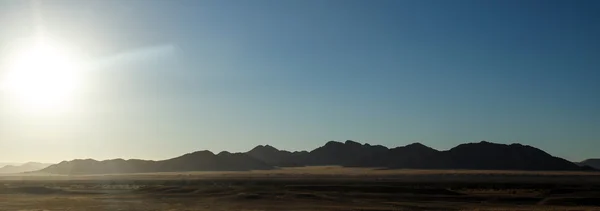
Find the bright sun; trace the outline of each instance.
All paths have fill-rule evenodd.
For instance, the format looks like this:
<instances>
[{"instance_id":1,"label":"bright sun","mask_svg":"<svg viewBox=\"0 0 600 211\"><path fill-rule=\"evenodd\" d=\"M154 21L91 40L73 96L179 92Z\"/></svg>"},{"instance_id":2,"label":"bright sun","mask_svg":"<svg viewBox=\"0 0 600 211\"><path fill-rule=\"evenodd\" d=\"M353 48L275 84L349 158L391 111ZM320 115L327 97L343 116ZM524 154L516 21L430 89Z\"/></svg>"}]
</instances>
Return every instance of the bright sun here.
<instances>
[{"instance_id":1,"label":"bright sun","mask_svg":"<svg viewBox=\"0 0 600 211\"><path fill-rule=\"evenodd\" d=\"M75 60L58 46L47 42L36 42L35 44L16 53L13 58L6 74L2 79L2 86L3 90L10 94L13 100L18 103L19 107L36 110L49 110L64 109L73 101L81 83L80 75L81 67Z\"/></svg>"}]
</instances>

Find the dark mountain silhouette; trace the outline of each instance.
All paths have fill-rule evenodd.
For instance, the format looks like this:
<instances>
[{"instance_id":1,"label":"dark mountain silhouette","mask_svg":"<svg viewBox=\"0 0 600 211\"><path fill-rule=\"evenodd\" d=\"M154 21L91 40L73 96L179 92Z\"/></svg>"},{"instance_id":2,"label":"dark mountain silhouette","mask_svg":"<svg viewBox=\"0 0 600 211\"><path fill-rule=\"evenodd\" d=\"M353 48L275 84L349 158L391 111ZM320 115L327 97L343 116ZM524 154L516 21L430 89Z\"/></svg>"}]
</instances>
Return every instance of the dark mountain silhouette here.
<instances>
[{"instance_id":1,"label":"dark mountain silhouette","mask_svg":"<svg viewBox=\"0 0 600 211\"><path fill-rule=\"evenodd\" d=\"M117 159L111 160L98 161L91 159L66 161L53 165L39 171L43 172L58 174L105 174L128 173L161 172L196 171L232 171L261 170L272 169L272 166L251 157L243 153L236 153L222 152L216 155L209 151L196 151L198 152L189 153L172 159L157 161L130 159L132 160Z\"/></svg>"},{"instance_id":2,"label":"dark mountain silhouette","mask_svg":"<svg viewBox=\"0 0 600 211\"><path fill-rule=\"evenodd\" d=\"M361 158L374 156L381 153L384 153L389 149L385 147L378 145L373 146L368 144L362 144L349 140L343 143L341 142L331 141L327 142L324 146L317 148L309 152L304 159L305 165L331 165L354 166L360 166Z\"/></svg>"},{"instance_id":3,"label":"dark mountain silhouette","mask_svg":"<svg viewBox=\"0 0 600 211\"><path fill-rule=\"evenodd\" d=\"M511 145L492 143L483 141L478 143L461 144L445 152L443 157L449 160L451 165L443 167L447 168L468 169L503 169L526 170L580 170L578 166L571 162L561 158L555 157L539 149L530 146L518 144L509 144Z\"/></svg>"},{"instance_id":4,"label":"dark mountain silhouette","mask_svg":"<svg viewBox=\"0 0 600 211\"><path fill-rule=\"evenodd\" d=\"M586 165L596 169L600 169L600 159L588 159L586 160L585 160L581 162L578 163L581 165Z\"/></svg>"},{"instance_id":5,"label":"dark mountain silhouette","mask_svg":"<svg viewBox=\"0 0 600 211\"><path fill-rule=\"evenodd\" d=\"M222 152L215 155L209 151L199 151L166 160L157 161L132 159L128 160L119 159L99 161L90 159L82 160L64 161L41 170L43 172L61 174L99 174L122 173L196 171L230 171L265 170L279 167L325 165L338 165L352 167L371 167L425 169L464 169L507 170L591 170L589 166L581 167L576 164L561 158L555 157L539 149L530 146L518 144L500 144L483 141L478 143L472 143L462 144L445 151L439 151L419 143L415 143L400 147L390 148L378 145L363 144L349 140L345 142L331 141L311 151L291 152L277 149L268 145L260 145L245 153L238 153ZM593 164L594 160L588 160L585 165Z\"/></svg>"},{"instance_id":6,"label":"dark mountain silhouette","mask_svg":"<svg viewBox=\"0 0 600 211\"><path fill-rule=\"evenodd\" d=\"M571 162L551 155L539 149L530 146L518 144L500 144L483 141L478 143L461 144L447 151L439 151L419 143L415 143L405 146L388 149L384 146L363 144L348 140L344 143L333 141L328 142L323 146L297 157L290 157L290 152L278 150L270 146L251 150L248 154L255 158L271 164L279 162L284 158L285 162L303 165L337 165L353 167L373 167L427 169L486 169L509 170L586 170Z\"/></svg>"},{"instance_id":7,"label":"dark mountain silhouette","mask_svg":"<svg viewBox=\"0 0 600 211\"><path fill-rule=\"evenodd\" d=\"M250 156L262 161L273 166L282 167L289 167L302 166L306 164L305 160L309 152L303 151L290 152L283 150L279 150L269 145L260 145L245 153Z\"/></svg>"},{"instance_id":8,"label":"dark mountain silhouette","mask_svg":"<svg viewBox=\"0 0 600 211\"><path fill-rule=\"evenodd\" d=\"M45 168L51 164L40 163L36 162L30 162L20 165L7 165L1 168L0 169L0 174L19 173L27 172L32 171L36 171Z\"/></svg>"},{"instance_id":9,"label":"dark mountain silhouette","mask_svg":"<svg viewBox=\"0 0 600 211\"><path fill-rule=\"evenodd\" d=\"M362 166L376 166L392 168L439 168L443 167L446 160L443 159L441 152L426 146L420 143L414 143L406 146L393 148L382 154L377 154L375 158L362 158L361 160L372 162Z\"/></svg>"}]
</instances>

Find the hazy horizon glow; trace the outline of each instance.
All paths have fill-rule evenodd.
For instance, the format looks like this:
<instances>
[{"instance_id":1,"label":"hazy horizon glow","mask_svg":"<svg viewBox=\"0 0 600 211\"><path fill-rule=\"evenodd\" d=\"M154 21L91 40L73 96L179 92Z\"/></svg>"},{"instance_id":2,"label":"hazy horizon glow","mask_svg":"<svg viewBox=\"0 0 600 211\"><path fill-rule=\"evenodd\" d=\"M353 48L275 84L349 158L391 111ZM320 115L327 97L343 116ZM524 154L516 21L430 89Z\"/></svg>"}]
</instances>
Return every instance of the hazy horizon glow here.
<instances>
[{"instance_id":1,"label":"hazy horizon glow","mask_svg":"<svg viewBox=\"0 0 600 211\"><path fill-rule=\"evenodd\" d=\"M20 49L13 48L11 43L40 34L58 40L57 44L77 54L68 56L69 60L86 62L88 67L78 85L56 92L73 96L68 110L48 115L19 112L15 96L29 96L29 100L45 99L51 91L20 82L15 87L23 91L0 94L0 162L56 162L78 158L108 159L117 158L164 159L199 150L241 152L262 143L288 150L310 150L330 140L353 140L392 147L419 142L442 151L461 143L485 140L500 143L521 143L538 147L553 155L576 161L600 156L596 149L600 148L600 39L600 3L591 0L575 1L480 1L470 0L448 1L435 0L415 1L234 1L94 1L59 0L51 2L35 1L0 1L0 28L7 29L0 34L0 77L8 75L10 63ZM76 91L74 96L64 90Z\"/></svg>"}]
</instances>

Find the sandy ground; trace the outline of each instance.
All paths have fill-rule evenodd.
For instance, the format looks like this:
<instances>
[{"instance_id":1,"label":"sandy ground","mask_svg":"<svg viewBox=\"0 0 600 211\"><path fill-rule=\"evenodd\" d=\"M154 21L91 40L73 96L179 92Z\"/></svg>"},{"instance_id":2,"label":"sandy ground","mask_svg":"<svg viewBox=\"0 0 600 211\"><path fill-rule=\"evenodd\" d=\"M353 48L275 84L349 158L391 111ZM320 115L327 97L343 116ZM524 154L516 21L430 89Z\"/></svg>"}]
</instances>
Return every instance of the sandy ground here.
<instances>
[{"instance_id":1,"label":"sandy ground","mask_svg":"<svg viewBox=\"0 0 600 211\"><path fill-rule=\"evenodd\" d=\"M0 176L0 210L274 210L377 210L381 211L404 210L600 210L600 174L587 172L535 172L501 171L429 170L384 170L364 168L346 168L328 166L318 167L291 168L268 171L238 172L191 172L115 175L84 175L70 176L27 174Z\"/></svg>"}]
</instances>

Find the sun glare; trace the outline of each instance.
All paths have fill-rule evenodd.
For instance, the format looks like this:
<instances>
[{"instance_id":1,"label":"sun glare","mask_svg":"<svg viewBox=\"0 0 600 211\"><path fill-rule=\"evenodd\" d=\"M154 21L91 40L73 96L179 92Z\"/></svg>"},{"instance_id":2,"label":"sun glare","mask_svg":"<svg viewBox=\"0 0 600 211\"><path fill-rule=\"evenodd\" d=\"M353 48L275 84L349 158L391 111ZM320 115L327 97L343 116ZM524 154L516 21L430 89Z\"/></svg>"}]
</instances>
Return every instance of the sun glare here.
<instances>
[{"instance_id":1,"label":"sun glare","mask_svg":"<svg viewBox=\"0 0 600 211\"><path fill-rule=\"evenodd\" d=\"M8 70L2 81L2 87L21 108L32 109L37 111L44 110L52 110L63 109L69 106L75 98L75 94L80 87L80 66L76 60L65 52L59 46L46 42L37 42L33 46L22 49L14 55Z\"/></svg>"}]
</instances>

